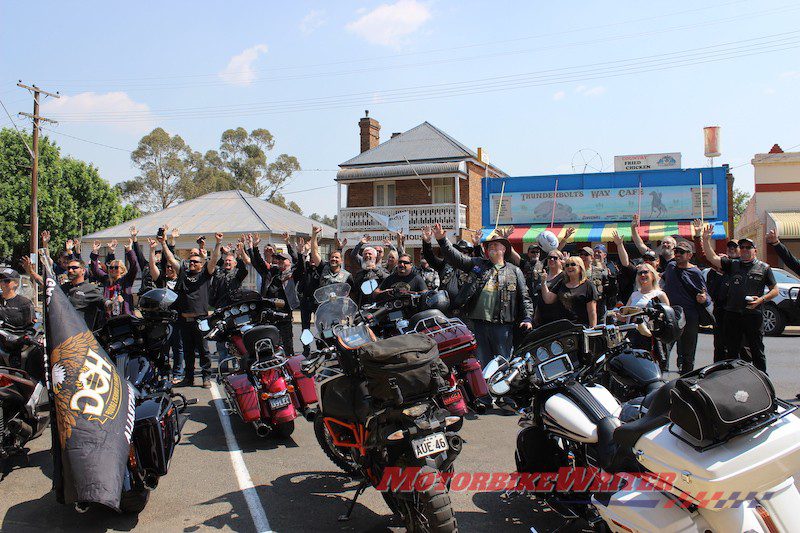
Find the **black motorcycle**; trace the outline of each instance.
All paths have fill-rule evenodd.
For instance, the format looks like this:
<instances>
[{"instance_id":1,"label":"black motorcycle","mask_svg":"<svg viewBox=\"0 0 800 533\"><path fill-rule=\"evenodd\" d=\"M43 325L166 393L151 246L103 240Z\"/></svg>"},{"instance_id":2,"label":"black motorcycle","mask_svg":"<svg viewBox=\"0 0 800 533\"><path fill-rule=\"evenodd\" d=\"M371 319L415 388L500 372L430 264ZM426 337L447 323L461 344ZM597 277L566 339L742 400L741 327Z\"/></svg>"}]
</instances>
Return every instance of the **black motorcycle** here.
<instances>
[{"instance_id":1,"label":"black motorcycle","mask_svg":"<svg viewBox=\"0 0 800 533\"><path fill-rule=\"evenodd\" d=\"M442 481L441 472L452 472L452 466L464 442L452 428L462 420L437 403L437 394L450 387L443 377L447 372L446 366L439 361L435 342L427 336L413 333L379 341L369 326L370 322L347 295L350 288L346 286L339 292L336 285L318 290L330 292L330 297L319 306L316 316L319 347L303 365L304 370L315 377L320 408L314 419L315 432L325 453L340 467L360 474L362 481L346 513L339 520L348 519L360 494L370 485L380 490L390 509L401 517L409 531L457 531L457 526L446 483ZM411 354L417 362L413 371L403 363L405 354ZM300 338L306 346L314 342L314 336L307 329Z\"/></svg>"},{"instance_id":2,"label":"black motorcycle","mask_svg":"<svg viewBox=\"0 0 800 533\"><path fill-rule=\"evenodd\" d=\"M27 456L26 443L41 435L50 421L49 400L46 388L42 382L44 350L42 344L42 334L33 328L22 329L14 328L0 321L0 463L13 456Z\"/></svg>"},{"instance_id":3,"label":"black motorcycle","mask_svg":"<svg viewBox=\"0 0 800 533\"><path fill-rule=\"evenodd\" d=\"M151 491L157 487L160 477L166 475L176 445L180 442L182 429L188 417L185 413L187 406L197 402L172 391L167 350L167 343L176 315L170 308L177 298L175 293L167 289L153 289L140 297L139 305L143 318L126 315L111 318L96 334L98 340L115 363L119 374L134 386L135 394L135 420L120 507L124 513L140 513L147 504Z\"/></svg>"}]
</instances>

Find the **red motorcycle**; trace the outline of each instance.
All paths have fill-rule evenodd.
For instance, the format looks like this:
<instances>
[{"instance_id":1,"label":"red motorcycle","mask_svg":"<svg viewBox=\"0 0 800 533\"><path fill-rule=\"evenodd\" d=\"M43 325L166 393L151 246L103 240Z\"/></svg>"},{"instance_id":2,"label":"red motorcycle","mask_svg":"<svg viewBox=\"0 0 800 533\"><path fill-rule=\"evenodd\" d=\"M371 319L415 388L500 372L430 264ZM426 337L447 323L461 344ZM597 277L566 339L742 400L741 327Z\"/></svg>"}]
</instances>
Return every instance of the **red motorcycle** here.
<instances>
[{"instance_id":1,"label":"red motorcycle","mask_svg":"<svg viewBox=\"0 0 800 533\"><path fill-rule=\"evenodd\" d=\"M237 294L236 302L216 310L207 320L212 327L205 338L219 342L225 342L229 355L218 362L217 382L223 385L230 409L236 412L244 422L253 424L258 435L264 438L272 433L285 438L292 434L298 413L305 415L317 400L313 381L302 372L301 365L305 358L301 355L293 355L285 351L278 328L269 322L288 318L288 314L275 310L284 306L283 300L264 299L257 293L249 291Z\"/></svg>"}]
</instances>

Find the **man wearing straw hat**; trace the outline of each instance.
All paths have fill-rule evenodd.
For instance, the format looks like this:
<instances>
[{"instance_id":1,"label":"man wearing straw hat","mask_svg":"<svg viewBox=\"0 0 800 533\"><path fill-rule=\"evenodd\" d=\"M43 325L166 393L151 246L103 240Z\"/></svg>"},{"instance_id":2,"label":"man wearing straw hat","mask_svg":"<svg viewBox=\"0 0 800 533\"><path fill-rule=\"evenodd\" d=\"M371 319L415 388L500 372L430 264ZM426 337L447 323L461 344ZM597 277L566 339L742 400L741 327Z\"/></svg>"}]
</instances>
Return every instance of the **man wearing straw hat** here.
<instances>
[{"instance_id":1,"label":"man wearing straw hat","mask_svg":"<svg viewBox=\"0 0 800 533\"><path fill-rule=\"evenodd\" d=\"M433 229L433 235L437 240L441 249L442 258L455 268L465 272L470 272L470 279L462 288L456 298L455 304L464 306L465 316L473 320L478 349L478 358L483 366L489 363L494 356L499 354L508 357L512 351L514 326L518 325L525 330L530 330L532 326L533 307L522 271L511 263L511 246L509 241L502 237L495 237L484 242L485 257L470 257L456 250L450 242L441 225L437 223Z\"/></svg>"}]
</instances>

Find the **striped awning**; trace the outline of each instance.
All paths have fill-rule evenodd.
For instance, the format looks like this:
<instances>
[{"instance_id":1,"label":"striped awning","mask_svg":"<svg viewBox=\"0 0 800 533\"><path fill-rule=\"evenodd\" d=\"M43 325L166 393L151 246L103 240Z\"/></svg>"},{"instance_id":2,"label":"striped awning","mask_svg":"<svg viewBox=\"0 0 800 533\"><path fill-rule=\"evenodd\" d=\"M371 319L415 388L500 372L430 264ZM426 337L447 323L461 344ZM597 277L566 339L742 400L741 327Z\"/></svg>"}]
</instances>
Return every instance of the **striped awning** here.
<instances>
[{"instance_id":1,"label":"striped awning","mask_svg":"<svg viewBox=\"0 0 800 533\"><path fill-rule=\"evenodd\" d=\"M777 228L779 237L789 239L796 239L800 238L800 212L767 212L768 215ZM771 229L769 225L767 229Z\"/></svg>"},{"instance_id":2,"label":"striped awning","mask_svg":"<svg viewBox=\"0 0 800 533\"><path fill-rule=\"evenodd\" d=\"M613 242L612 232L617 231L624 241L631 241L630 223L616 222L598 223L566 224L561 225L557 224L551 227L545 224L525 226L513 226L513 230L508 237L512 244L520 243L525 244L535 242L538 235L543 231L548 229L556 234L560 241L563 238L567 227L575 227L575 232L569 242ZM690 221L656 221L640 223L639 234L644 241L660 240L667 236L680 236L688 239L692 239L692 230ZM713 239L725 239L727 235L726 229L727 223L723 221L707 221L714 225ZM494 228L483 228L482 240L487 240L494 232Z\"/></svg>"}]
</instances>

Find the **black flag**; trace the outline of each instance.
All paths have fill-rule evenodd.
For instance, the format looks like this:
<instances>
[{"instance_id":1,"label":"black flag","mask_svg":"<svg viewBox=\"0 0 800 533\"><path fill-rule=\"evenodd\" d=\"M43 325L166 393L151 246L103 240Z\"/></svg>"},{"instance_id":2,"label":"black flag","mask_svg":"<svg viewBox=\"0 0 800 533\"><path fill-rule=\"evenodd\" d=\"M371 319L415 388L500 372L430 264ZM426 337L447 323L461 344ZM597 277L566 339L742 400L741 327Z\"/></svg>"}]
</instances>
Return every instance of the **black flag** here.
<instances>
[{"instance_id":1,"label":"black flag","mask_svg":"<svg viewBox=\"0 0 800 533\"><path fill-rule=\"evenodd\" d=\"M51 407L53 424L54 488L58 501L65 504L80 503L99 503L118 511L129 452L134 419L134 393L129 383L119 375L111 360L56 282L51 266L45 257L43 261L45 270L46 295L44 309L47 355L48 384L51 395Z\"/></svg>"}]
</instances>

